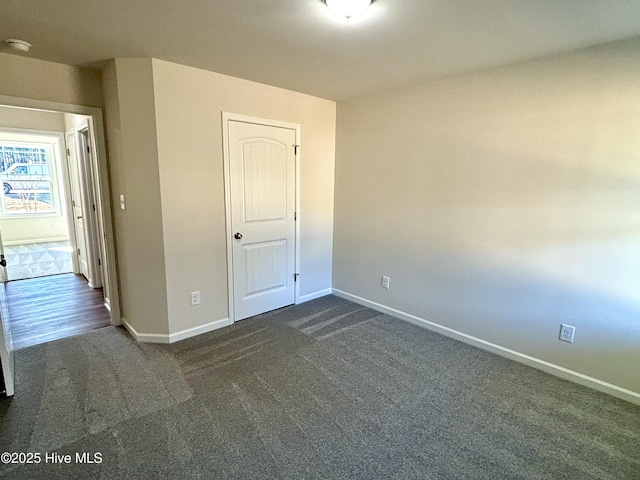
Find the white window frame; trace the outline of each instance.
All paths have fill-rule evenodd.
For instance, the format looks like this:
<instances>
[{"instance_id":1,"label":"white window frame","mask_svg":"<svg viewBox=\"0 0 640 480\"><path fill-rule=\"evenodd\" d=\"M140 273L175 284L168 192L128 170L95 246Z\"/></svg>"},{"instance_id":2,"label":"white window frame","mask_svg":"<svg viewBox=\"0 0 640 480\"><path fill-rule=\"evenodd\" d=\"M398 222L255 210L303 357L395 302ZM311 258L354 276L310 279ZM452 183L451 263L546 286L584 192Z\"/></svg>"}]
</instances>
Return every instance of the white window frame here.
<instances>
[{"instance_id":1,"label":"white window frame","mask_svg":"<svg viewBox=\"0 0 640 480\"><path fill-rule=\"evenodd\" d=\"M47 211L16 213L8 213L6 206L6 200L4 192L0 192L0 218L5 219L36 218L58 216L64 216L65 212L64 202L61 201L60 193L62 186L62 150L64 143L63 133L3 128L0 131L0 144L20 145L27 147L45 147L48 151L47 163L49 164L49 173L51 180L50 196L52 209Z\"/></svg>"}]
</instances>

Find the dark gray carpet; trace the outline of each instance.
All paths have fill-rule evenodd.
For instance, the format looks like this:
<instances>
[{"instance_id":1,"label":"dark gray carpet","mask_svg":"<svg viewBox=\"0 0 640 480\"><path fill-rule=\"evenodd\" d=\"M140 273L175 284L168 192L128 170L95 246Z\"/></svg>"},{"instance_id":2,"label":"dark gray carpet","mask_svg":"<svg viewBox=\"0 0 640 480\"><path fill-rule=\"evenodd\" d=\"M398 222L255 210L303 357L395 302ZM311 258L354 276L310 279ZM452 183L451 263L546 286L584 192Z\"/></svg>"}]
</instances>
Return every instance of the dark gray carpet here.
<instances>
[{"instance_id":1,"label":"dark gray carpet","mask_svg":"<svg viewBox=\"0 0 640 480\"><path fill-rule=\"evenodd\" d=\"M73 454L77 452L102 453L102 464L55 465L43 463L21 466L0 464L0 478L158 479L162 478L235 479L640 479L640 407L554 377L337 298L328 297L249 319L234 326L169 346L135 344L123 330L110 327L87 334L17 351L17 397L0 402L0 451Z\"/></svg>"}]
</instances>

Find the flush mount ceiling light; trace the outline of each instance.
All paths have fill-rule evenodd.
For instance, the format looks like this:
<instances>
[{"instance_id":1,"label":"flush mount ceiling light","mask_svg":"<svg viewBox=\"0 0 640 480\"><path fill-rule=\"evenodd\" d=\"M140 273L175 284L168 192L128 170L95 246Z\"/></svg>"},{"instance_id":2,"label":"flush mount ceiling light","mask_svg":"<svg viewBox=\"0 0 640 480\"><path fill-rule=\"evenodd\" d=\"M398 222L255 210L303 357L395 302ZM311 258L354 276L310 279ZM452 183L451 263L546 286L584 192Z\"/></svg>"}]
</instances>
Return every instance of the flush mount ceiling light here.
<instances>
[{"instance_id":1,"label":"flush mount ceiling light","mask_svg":"<svg viewBox=\"0 0 640 480\"><path fill-rule=\"evenodd\" d=\"M31 43L22 40L16 39L4 39L4 44L7 48L21 52L25 53L29 51L32 46Z\"/></svg>"},{"instance_id":2,"label":"flush mount ceiling light","mask_svg":"<svg viewBox=\"0 0 640 480\"><path fill-rule=\"evenodd\" d=\"M324 0L331 13L340 18L348 20L363 15L372 2L372 0Z\"/></svg>"}]
</instances>

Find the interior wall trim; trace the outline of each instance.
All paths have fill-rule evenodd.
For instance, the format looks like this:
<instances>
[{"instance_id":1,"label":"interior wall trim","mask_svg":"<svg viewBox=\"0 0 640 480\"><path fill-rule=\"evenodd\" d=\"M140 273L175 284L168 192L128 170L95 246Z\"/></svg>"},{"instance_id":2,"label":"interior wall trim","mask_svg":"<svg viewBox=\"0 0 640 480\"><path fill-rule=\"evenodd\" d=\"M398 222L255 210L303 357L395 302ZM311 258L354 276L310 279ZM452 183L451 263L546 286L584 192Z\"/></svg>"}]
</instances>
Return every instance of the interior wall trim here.
<instances>
[{"instance_id":1,"label":"interior wall trim","mask_svg":"<svg viewBox=\"0 0 640 480\"><path fill-rule=\"evenodd\" d=\"M538 369L550 374L616 397L640 406L640 393L623 388L560 366L484 340L402 311L358 296L338 289L333 289L333 294L337 296L422 327L451 338L534 368Z\"/></svg>"},{"instance_id":2,"label":"interior wall trim","mask_svg":"<svg viewBox=\"0 0 640 480\"><path fill-rule=\"evenodd\" d=\"M122 324L134 338L137 342L144 343L170 344L212 331L231 325L229 318L222 319L199 326L183 330L169 334L160 334L139 332L122 316Z\"/></svg>"},{"instance_id":3,"label":"interior wall trim","mask_svg":"<svg viewBox=\"0 0 640 480\"><path fill-rule=\"evenodd\" d=\"M68 241L70 236L60 236L58 237L51 237L34 239L30 239L7 241L3 241L3 245L7 246L11 246L27 244L47 243Z\"/></svg>"},{"instance_id":4,"label":"interior wall trim","mask_svg":"<svg viewBox=\"0 0 640 480\"><path fill-rule=\"evenodd\" d=\"M302 295L299 298L297 303L303 303L332 294L332 290L333 289L330 288L318 291L317 291L310 294Z\"/></svg>"}]
</instances>

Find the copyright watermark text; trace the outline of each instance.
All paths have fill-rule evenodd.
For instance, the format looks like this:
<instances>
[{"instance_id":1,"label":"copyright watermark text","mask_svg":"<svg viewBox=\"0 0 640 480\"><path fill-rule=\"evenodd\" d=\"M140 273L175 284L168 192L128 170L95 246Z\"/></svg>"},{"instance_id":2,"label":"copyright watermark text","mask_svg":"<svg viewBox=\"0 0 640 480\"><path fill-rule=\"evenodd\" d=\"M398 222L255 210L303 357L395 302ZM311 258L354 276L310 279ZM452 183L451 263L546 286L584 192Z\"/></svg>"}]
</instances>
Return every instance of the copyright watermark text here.
<instances>
[{"instance_id":1,"label":"copyright watermark text","mask_svg":"<svg viewBox=\"0 0 640 480\"><path fill-rule=\"evenodd\" d=\"M103 460L102 452L77 452L73 454L63 454L56 452L38 453L40 452L4 452L0 454L0 462L4 464L95 464L101 464Z\"/></svg>"}]
</instances>

